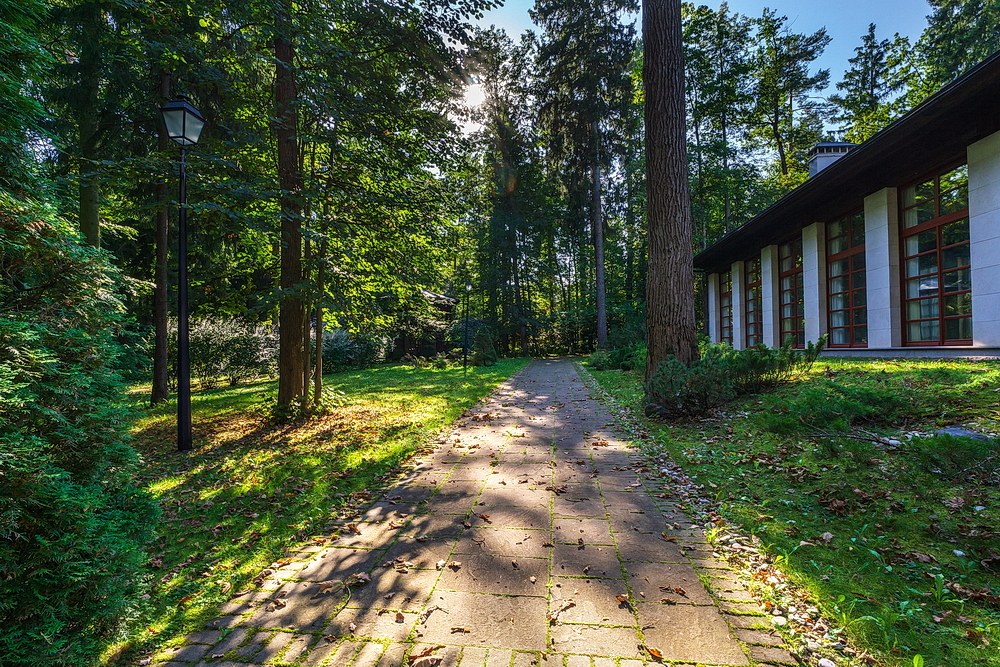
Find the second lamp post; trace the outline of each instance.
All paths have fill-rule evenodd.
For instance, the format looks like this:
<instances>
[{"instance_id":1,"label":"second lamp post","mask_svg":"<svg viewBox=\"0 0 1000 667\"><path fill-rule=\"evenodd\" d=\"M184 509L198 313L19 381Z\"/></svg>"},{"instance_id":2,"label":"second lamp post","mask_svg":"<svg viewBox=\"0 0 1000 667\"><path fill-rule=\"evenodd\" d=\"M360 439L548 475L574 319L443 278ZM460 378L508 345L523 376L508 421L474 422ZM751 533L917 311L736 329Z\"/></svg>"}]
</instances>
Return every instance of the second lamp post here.
<instances>
[{"instance_id":1,"label":"second lamp post","mask_svg":"<svg viewBox=\"0 0 1000 667\"><path fill-rule=\"evenodd\" d=\"M179 178L178 255L178 346L177 370L178 384L177 421L178 434L177 450L183 452L192 450L190 387L190 371L187 255L186 148L197 144L206 120L186 97L180 96L175 100L167 103L160 109L169 137L181 146Z\"/></svg>"}]
</instances>

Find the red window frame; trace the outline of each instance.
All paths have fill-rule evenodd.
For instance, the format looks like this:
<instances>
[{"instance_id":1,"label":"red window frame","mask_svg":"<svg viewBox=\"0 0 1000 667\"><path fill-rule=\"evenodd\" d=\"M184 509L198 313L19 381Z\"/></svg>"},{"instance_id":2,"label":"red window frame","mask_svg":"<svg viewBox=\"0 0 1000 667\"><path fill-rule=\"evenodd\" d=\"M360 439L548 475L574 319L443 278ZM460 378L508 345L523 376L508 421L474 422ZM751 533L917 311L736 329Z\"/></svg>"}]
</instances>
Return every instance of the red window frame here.
<instances>
[{"instance_id":1,"label":"red window frame","mask_svg":"<svg viewBox=\"0 0 1000 667\"><path fill-rule=\"evenodd\" d=\"M905 346L920 347L957 346L973 345L971 299L971 247L969 233L967 166L963 163L939 170L900 191L900 248L901 294L903 313L903 341Z\"/></svg>"},{"instance_id":2,"label":"red window frame","mask_svg":"<svg viewBox=\"0 0 1000 667\"><path fill-rule=\"evenodd\" d=\"M732 270L720 274L719 282L720 298L720 342L725 342L732 345L733 341L732 318Z\"/></svg>"},{"instance_id":3,"label":"red window frame","mask_svg":"<svg viewBox=\"0 0 1000 667\"><path fill-rule=\"evenodd\" d=\"M783 346L791 337L793 348L805 348L804 293L802 249L802 240L799 236L779 246L779 299L780 341Z\"/></svg>"},{"instance_id":4,"label":"red window frame","mask_svg":"<svg viewBox=\"0 0 1000 667\"><path fill-rule=\"evenodd\" d=\"M859 211L827 223L827 283L829 348L868 348L865 239L865 223L863 211Z\"/></svg>"},{"instance_id":5,"label":"red window frame","mask_svg":"<svg viewBox=\"0 0 1000 667\"><path fill-rule=\"evenodd\" d=\"M745 261L744 268L744 339L747 347L754 347L763 344L762 300L761 261L759 257Z\"/></svg>"}]
</instances>

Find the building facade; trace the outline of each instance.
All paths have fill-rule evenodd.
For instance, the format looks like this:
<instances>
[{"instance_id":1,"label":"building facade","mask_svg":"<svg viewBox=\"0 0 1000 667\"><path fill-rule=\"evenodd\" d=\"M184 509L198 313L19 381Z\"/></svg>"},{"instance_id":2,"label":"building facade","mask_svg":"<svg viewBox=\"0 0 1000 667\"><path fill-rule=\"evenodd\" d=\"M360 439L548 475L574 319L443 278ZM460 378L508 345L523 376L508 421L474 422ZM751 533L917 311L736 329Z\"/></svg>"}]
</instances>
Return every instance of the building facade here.
<instances>
[{"instance_id":1,"label":"building facade","mask_svg":"<svg viewBox=\"0 0 1000 667\"><path fill-rule=\"evenodd\" d=\"M740 349L759 344L777 346L789 340L799 348L828 334L828 353L840 356L1000 356L1000 53L984 62L858 147L828 143L815 151L825 162L808 181L762 213L695 257L695 266L707 275L708 332L713 342L725 341Z\"/></svg>"}]
</instances>

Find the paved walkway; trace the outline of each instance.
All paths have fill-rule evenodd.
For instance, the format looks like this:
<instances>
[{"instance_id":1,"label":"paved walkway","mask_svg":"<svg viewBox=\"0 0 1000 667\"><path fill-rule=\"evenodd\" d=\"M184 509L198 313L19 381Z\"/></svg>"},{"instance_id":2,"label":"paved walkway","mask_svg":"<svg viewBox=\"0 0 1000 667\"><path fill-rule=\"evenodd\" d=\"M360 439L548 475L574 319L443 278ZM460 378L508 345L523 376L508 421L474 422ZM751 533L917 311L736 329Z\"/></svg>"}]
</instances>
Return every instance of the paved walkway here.
<instances>
[{"instance_id":1,"label":"paved walkway","mask_svg":"<svg viewBox=\"0 0 1000 667\"><path fill-rule=\"evenodd\" d=\"M656 661L706 665L795 664L744 589L713 555L700 530L671 503L656 470L614 434L611 413L590 395L570 360L538 360L498 389L490 401L467 414L433 453L422 457L410 475L355 520L345 523L337 540L296 553L297 559L271 573L260 589L234 598L210 629L195 634L164 663L172 667L292 664L345 667L530 667L636 667Z\"/></svg>"}]
</instances>

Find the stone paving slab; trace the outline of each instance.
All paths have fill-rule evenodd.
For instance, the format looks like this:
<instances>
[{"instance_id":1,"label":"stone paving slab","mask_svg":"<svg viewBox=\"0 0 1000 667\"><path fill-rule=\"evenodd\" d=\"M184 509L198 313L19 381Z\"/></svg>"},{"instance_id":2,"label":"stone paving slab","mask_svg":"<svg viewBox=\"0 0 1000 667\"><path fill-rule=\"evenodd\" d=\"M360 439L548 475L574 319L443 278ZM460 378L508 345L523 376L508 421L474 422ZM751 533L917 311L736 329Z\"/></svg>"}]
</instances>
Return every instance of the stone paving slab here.
<instances>
[{"instance_id":1,"label":"stone paving slab","mask_svg":"<svg viewBox=\"0 0 1000 667\"><path fill-rule=\"evenodd\" d=\"M640 645L658 648L668 663L750 666L750 658L780 663L789 659L778 637L725 563L715 558L700 529L669 500L655 497L663 488L643 458L615 430L612 415L590 392L569 360L539 360L500 387L487 402L467 412L372 505L341 521L328 544L289 547L298 561L276 571L258 589L231 600L207 630L190 635L185 644L157 656L158 664L176 667L253 667L278 663L308 666L398 667L427 647L444 667L641 667L652 663ZM709 577L714 593L706 590L699 575Z\"/></svg>"}]
</instances>

